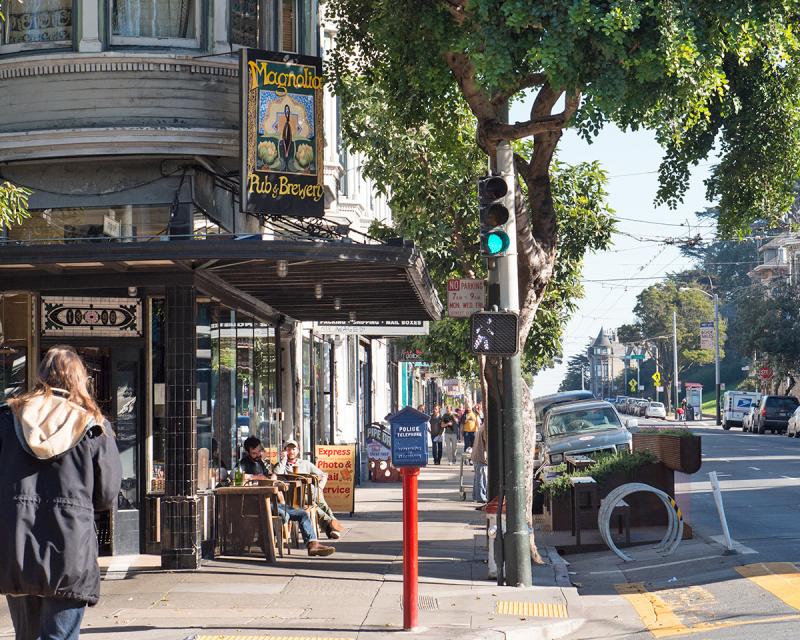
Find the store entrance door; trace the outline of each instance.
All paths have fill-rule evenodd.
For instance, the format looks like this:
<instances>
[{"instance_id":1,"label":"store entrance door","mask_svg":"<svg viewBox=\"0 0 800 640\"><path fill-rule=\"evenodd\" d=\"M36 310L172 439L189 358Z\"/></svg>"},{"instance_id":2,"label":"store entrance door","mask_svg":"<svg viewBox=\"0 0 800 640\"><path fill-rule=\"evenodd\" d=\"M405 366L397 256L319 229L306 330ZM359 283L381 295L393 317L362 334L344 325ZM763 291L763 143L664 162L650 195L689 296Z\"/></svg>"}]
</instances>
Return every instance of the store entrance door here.
<instances>
[{"instance_id":1,"label":"store entrance door","mask_svg":"<svg viewBox=\"0 0 800 640\"><path fill-rule=\"evenodd\" d=\"M122 462L122 486L113 513L96 514L96 521L101 555L123 555L140 553L142 528L141 521L141 446L144 441L143 434L144 415L143 350L139 346L127 344L119 345L109 346L73 345L87 367L93 392L103 413L112 424Z\"/></svg>"}]
</instances>

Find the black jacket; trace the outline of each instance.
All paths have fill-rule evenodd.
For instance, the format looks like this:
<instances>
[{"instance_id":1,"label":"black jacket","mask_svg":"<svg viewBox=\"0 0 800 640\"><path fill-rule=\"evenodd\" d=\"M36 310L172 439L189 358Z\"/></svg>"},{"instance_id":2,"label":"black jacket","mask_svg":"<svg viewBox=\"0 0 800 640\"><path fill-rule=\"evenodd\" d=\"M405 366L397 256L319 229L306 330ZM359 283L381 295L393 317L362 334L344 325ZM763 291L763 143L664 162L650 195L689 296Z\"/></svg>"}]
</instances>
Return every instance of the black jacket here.
<instances>
[{"instance_id":1,"label":"black jacket","mask_svg":"<svg viewBox=\"0 0 800 640\"><path fill-rule=\"evenodd\" d=\"M248 455L242 457L239 463L243 473L246 473L252 475L261 475L270 476L271 471L261 458L256 461L252 460Z\"/></svg>"},{"instance_id":2,"label":"black jacket","mask_svg":"<svg viewBox=\"0 0 800 640\"><path fill-rule=\"evenodd\" d=\"M97 560L98 544L94 523L94 510L110 510L119 495L122 473L119 453L109 424L97 425L78 407L55 393L51 398L53 404L68 403L67 411L52 411L46 414L59 418L40 428L25 420L17 420L7 406L0 407L0 517L4 524L0 528L0 593L12 595L31 595L80 600L94 605L99 599L100 577ZM52 439L41 435L49 430Z\"/></svg>"}]
</instances>

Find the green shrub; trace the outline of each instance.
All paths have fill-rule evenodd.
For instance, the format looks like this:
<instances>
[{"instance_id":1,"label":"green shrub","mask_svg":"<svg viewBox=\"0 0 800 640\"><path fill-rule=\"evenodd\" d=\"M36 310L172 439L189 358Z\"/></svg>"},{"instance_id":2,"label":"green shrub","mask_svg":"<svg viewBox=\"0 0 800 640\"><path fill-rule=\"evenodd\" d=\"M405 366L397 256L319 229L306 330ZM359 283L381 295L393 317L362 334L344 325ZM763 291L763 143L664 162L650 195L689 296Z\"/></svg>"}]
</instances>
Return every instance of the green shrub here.
<instances>
[{"instance_id":1,"label":"green shrub","mask_svg":"<svg viewBox=\"0 0 800 640\"><path fill-rule=\"evenodd\" d=\"M564 473L557 477L545 482L540 485L540 490L551 497L567 493L571 487L571 477L592 477L600 486L610 477L618 473L623 473L627 476L632 478L634 472L637 468L657 461L656 455L649 451L638 451L633 453L623 452L599 456L591 466L585 469L568 474ZM562 466L566 471L566 465L560 465L551 469L551 471L560 471Z\"/></svg>"}]
</instances>

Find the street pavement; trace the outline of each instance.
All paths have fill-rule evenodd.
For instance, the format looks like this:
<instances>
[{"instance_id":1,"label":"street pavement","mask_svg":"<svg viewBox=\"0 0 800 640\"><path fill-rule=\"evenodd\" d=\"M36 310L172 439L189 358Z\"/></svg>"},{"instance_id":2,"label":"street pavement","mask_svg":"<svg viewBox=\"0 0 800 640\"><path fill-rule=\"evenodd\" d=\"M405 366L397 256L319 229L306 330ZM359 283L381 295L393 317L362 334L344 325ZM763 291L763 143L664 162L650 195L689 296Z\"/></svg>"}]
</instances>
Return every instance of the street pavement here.
<instances>
[{"instance_id":1,"label":"street pavement","mask_svg":"<svg viewBox=\"0 0 800 640\"><path fill-rule=\"evenodd\" d=\"M300 549L270 567L260 558L219 559L205 563L195 572L160 572L156 556L102 558L105 573L98 606L88 609L81 632L85 638L113 637L117 640L177 640L197 635L223 640L227 636L255 638L340 638L349 640L398 637L402 632L402 496L400 484L370 484L357 490L356 517L341 519L346 529L341 539L334 542L338 553L328 558L310 558ZM581 611L575 587L556 585L551 567L535 567L536 588L523 589L499 586L486 579L485 516L471 501L460 501L458 467L445 465L423 469L420 478L420 560L420 630L413 632L414 638L502 640L548 640L566 635L581 625ZM0 636L14 636L4 600L0 606ZM467 465L465 479L471 487L472 469Z\"/></svg>"},{"instance_id":2,"label":"street pavement","mask_svg":"<svg viewBox=\"0 0 800 640\"><path fill-rule=\"evenodd\" d=\"M776 435L742 433L739 429L726 432L709 421L691 429L703 437L703 467L693 476L676 476L676 496L693 528L695 539L684 541L672 556L661 556L645 546L630 550L636 561L626 564L608 552L568 555L570 579L577 586L588 623L568 637L572 640L599 638L696 638L706 640L724 640L747 637L787 640L800 637L800 453L800 441ZM737 553L726 556L722 541L722 531L707 473L716 470L720 481L727 520Z\"/></svg>"}]
</instances>

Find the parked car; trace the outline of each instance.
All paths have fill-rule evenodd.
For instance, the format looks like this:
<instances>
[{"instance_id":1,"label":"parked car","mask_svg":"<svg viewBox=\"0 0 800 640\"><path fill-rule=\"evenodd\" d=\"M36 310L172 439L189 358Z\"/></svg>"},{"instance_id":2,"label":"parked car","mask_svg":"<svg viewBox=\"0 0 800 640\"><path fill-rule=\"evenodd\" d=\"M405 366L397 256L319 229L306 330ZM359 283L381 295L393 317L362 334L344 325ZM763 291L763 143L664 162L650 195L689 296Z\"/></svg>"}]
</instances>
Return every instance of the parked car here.
<instances>
[{"instance_id":1,"label":"parked car","mask_svg":"<svg viewBox=\"0 0 800 640\"><path fill-rule=\"evenodd\" d=\"M645 410L645 417L650 418L659 418L666 419L666 410L664 404L660 402L649 402Z\"/></svg>"},{"instance_id":2,"label":"parked car","mask_svg":"<svg viewBox=\"0 0 800 640\"><path fill-rule=\"evenodd\" d=\"M537 441L534 458L534 469L538 468L543 461L541 448L539 444L539 435L541 432L546 415L550 409L561 404L580 402L584 401L595 400L593 394L589 391L569 391L533 398L536 422Z\"/></svg>"},{"instance_id":3,"label":"parked car","mask_svg":"<svg viewBox=\"0 0 800 640\"><path fill-rule=\"evenodd\" d=\"M762 397L759 406L754 418L753 428L757 433L762 434L768 430L772 433L787 431L789 419L793 414L800 403L797 398L790 396L776 396L769 395Z\"/></svg>"},{"instance_id":4,"label":"parked car","mask_svg":"<svg viewBox=\"0 0 800 640\"><path fill-rule=\"evenodd\" d=\"M565 404L551 408L546 415L543 428L537 431L536 438L541 449L544 466L562 464L565 455L578 454L614 453L620 451L631 450L632 436L628 428L637 426L636 419L629 419L623 424L618 413L610 403L603 401L585 402Z\"/></svg>"},{"instance_id":5,"label":"parked car","mask_svg":"<svg viewBox=\"0 0 800 640\"><path fill-rule=\"evenodd\" d=\"M743 424L744 418L750 408L758 405L761 397L761 393L755 392L731 391L727 391L723 394L722 401L722 426L724 430L728 430L732 427L740 427L744 428Z\"/></svg>"},{"instance_id":6,"label":"parked car","mask_svg":"<svg viewBox=\"0 0 800 640\"><path fill-rule=\"evenodd\" d=\"M787 428L787 435L790 437L795 437L796 435L800 435L800 406L799 406L792 415L789 420Z\"/></svg>"},{"instance_id":7,"label":"parked car","mask_svg":"<svg viewBox=\"0 0 800 640\"><path fill-rule=\"evenodd\" d=\"M743 432L750 432L752 429L755 415L758 410L758 406L757 404L750 407L744 414L742 421L742 428Z\"/></svg>"},{"instance_id":8,"label":"parked car","mask_svg":"<svg viewBox=\"0 0 800 640\"><path fill-rule=\"evenodd\" d=\"M624 413L629 414L634 414L636 404L639 398L628 398L624 407Z\"/></svg>"},{"instance_id":9,"label":"parked car","mask_svg":"<svg viewBox=\"0 0 800 640\"><path fill-rule=\"evenodd\" d=\"M646 410L649 405L649 401L644 399L639 399L634 405L633 415L640 417L644 417L646 414Z\"/></svg>"}]
</instances>

